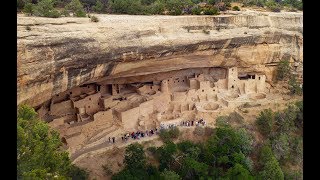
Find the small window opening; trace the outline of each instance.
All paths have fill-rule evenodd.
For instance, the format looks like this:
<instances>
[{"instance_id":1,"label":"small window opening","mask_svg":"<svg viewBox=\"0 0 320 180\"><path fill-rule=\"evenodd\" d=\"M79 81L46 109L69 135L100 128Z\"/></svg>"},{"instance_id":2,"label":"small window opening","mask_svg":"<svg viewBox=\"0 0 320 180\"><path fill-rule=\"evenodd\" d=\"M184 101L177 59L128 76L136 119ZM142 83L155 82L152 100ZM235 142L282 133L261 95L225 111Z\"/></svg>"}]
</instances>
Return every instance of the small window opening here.
<instances>
[{"instance_id":1,"label":"small window opening","mask_svg":"<svg viewBox=\"0 0 320 180\"><path fill-rule=\"evenodd\" d=\"M234 85L232 85L231 88L234 88Z\"/></svg>"}]
</instances>

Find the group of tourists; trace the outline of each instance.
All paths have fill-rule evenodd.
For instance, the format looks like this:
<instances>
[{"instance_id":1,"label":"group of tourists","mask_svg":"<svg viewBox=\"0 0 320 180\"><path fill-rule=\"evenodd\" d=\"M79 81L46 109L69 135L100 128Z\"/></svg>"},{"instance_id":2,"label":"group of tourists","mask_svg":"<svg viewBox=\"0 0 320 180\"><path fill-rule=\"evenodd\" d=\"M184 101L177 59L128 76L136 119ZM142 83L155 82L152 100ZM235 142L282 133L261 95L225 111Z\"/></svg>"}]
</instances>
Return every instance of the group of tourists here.
<instances>
[{"instance_id":1,"label":"group of tourists","mask_svg":"<svg viewBox=\"0 0 320 180\"><path fill-rule=\"evenodd\" d=\"M196 120L188 121L182 121L180 125L183 126L201 126L199 125L205 126L206 124L205 120L201 119L197 121Z\"/></svg>"},{"instance_id":2,"label":"group of tourists","mask_svg":"<svg viewBox=\"0 0 320 180\"><path fill-rule=\"evenodd\" d=\"M145 137L151 136L155 134L158 134L158 128L154 128L156 129L152 129L144 131L140 131L124 134L125 135L121 136L122 142L124 142L128 141L128 138L129 140L131 136L132 139L139 139ZM115 143L115 137L109 137L109 143L111 143L111 139L112 139L112 143Z\"/></svg>"},{"instance_id":3,"label":"group of tourists","mask_svg":"<svg viewBox=\"0 0 320 180\"><path fill-rule=\"evenodd\" d=\"M200 126L200 125L204 126L206 125L206 121L201 118L201 119L197 121L198 120L193 120L189 121L191 120L186 121L182 121L178 124L174 123L170 124L160 124L160 129L166 129L171 128L177 126Z\"/></svg>"},{"instance_id":4,"label":"group of tourists","mask_svg":"<svg viewBox=\"0 0 320 180\"><path fill-rule=\"evenodd\" d=\"M154 128L156 129L152 129L144 131L139 131L125 134L121 136L122 142L126 142L131 138L135 140L136 139L145 138L143 137L153 136L154 134L158 134L158 128ZM189 121L191 120L185 121L181 121L179 125L180 126L201 126L199 125L205 126L206 124L205 120L203 120L202 117L199 121L195 120ZM163 125L165 124L160 124L160 129L164 129L171 128L178 126L176 123L171 123L173 124ZM115 137L109 137L109 143L115 143Z\"/></svg>"}]
</instances>

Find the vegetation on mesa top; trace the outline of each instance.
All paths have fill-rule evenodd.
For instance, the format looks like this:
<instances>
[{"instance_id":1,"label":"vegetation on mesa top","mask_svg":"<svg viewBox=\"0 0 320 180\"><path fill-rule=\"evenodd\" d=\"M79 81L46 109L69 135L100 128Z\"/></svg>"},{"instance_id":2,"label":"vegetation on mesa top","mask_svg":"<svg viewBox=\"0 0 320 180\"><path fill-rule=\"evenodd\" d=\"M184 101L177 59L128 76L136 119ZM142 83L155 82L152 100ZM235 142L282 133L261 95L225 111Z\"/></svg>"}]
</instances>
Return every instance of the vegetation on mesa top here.
<instances>
[{"instance_id":1,"label":"vegetation on mesa top","mask_svg":"<svg viewBox=\"0 0 320 180\"><path fill-rule=\"evenodd\" d=\"M18 107L17 126L17 179L71 179L87 179L88 173L72 164L68 157L68 153L62 150L61 149L61 141L57 132L49 128L49 126L43 121L36 118L37 114L34 109L24 105Z\"/></svg>"},{"instance_id":2,"label":"vegetation on mesa top","mask_svg":"<svg viewBox=\"0 0 320 180\"><path fill-rule=\"evenodd\" d=\"M62 16L69 16L71 12L75 17L85 17L87 13L95 12L96 13L130 14L135 15L148 15L157 14L180 15L184 14L203 15L212 15L219 14L219 11L231 10L238 11L241 9L237 6L231 7L231 2L238 2L244 4L241 6L255 6L264 7L274 12L278 12L285 7L291 11L302 10L303 5L301 0L17 0L17 10L23 12L27 15L31 15L56 18Z\"/></svg>"}]
</instances>

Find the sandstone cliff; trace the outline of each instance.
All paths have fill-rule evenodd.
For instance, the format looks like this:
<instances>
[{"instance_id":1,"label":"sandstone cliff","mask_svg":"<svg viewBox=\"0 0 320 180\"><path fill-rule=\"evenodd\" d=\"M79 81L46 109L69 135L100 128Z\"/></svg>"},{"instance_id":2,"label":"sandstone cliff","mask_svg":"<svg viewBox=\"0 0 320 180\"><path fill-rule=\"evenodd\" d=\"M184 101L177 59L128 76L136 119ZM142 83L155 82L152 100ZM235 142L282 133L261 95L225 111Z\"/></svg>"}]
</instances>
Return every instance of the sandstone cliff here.
<instances>
[{"instance_id":1,"label":"sandstone cliff","mask_svg":"<svg viewBox=\"0 0 320 180\"><path fill-rule=\"evenodd\" d=\"M277 62L283 58L287 58L296 64L298 70L302 70L303 52L303 31L302 13L273 13L239 12L235 14L212 16L140 16L118 15L95 15L100 19L98 23L90 22L90 18L60 18L56 19L35 17L25 17L18 14L17 61L18 66L17 83L17 92L18 104L27 103L33 106L37 106L59 93L78 85L103 79L150 74L194 67L215 67L238 66L240 72L262 72L266 74L268 80L272 80L272 73ZM28 25L32 30L26 30Z\"/></svg>"}]
</instances>

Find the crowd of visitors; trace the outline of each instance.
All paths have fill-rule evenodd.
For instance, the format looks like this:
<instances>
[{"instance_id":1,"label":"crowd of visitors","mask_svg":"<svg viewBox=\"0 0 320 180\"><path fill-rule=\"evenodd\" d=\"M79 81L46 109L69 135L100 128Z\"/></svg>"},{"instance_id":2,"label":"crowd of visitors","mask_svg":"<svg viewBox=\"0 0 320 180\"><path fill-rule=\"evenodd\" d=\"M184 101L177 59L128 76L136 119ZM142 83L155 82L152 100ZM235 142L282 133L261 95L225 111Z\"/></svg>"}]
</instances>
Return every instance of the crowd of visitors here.
<instances>
[{"instance_id":1,"label":"crowd of visitors","mask_svg":"<svg viewBox=\"0 0 320 180\"><path fill-rule=\"evenodd\" d=\"M156 129L152 129L144 131L140 131L129 133L127 133L121 136L122 143L123 142L127 142L130 138L135 140L136 139L144 138L145 137L152 136L159 133L158 128L154 128ZM160 124L160 129L165 129L172 128L178 126L201 126L199 125L205 126L206 124L205 120L201 119L199 121L195 120L189 121L191 120L186 121L182 121L179 123L178 124L174 123L166 125L162 124ZM115 137L109 137L108 139L110 144L113 143L115 143Z\"/></svg>"}]
</instances>

